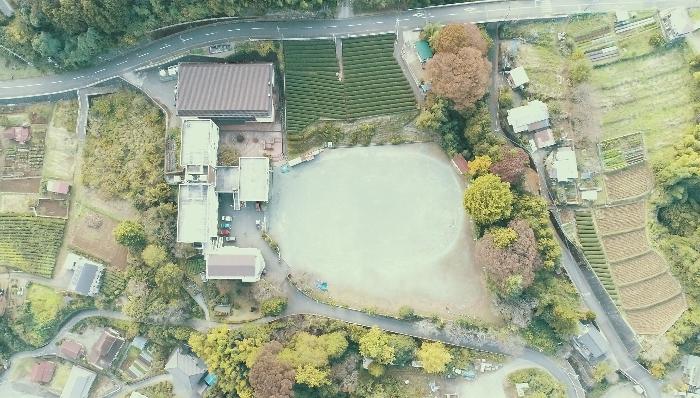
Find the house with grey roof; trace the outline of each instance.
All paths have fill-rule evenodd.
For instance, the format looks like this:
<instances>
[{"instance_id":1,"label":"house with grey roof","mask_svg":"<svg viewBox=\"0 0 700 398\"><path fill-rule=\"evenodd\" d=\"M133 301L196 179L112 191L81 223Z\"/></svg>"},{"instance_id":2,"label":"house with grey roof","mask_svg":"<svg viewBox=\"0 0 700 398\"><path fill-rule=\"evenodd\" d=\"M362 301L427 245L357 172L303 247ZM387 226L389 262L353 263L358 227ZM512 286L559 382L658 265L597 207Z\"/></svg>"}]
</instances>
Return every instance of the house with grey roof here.
<instances>
[{"instance_id":1,"label":"house with grey roof","mask_svg":"<svg viewBox=\"0 0 700 398\"><path fill-rule=\"evenodd\" d=\"M576 349L589 363L594 364L603 361L606 357L609 350L609 346L607 341L597 328L592 325L579 324L579 328L581 332L573 338L573 345Z\"/></svg>"},{"instance_id":2,"label":"house with grey roof","mask_svg":"<svg viewBox=\"0 0 700 398\"><path fill-rule=\"evenodd\" d=\"M73 366L59 398L87 398L91 388L96 378L96 374L93 372L78 366Z\"/></svg>"},{"instance_id":3,"label":"house with grey roof","mask_svg":"<svg viewBox=\"0 0 700 398\"><path fill-rule=\"evenodd\" d=\"M259 280L265 267L265 261L260 250L256 248L242 248L234 246L222 246L212 248L205 253L206 265L206 275L207 279L233 279L240 280L244 282L255 282Z\"/></svg>"},{"instance_id":4,"label":"house with grey roof","mask_svg":"<svg viewBox=\"0 0 700 398\"><path fill-rule=\"evenodd\" d=\"M693 355L685 355L682 360L682 366L683 374L688 385L696 389L700 389L700 357Z\"/></svg>"},{"instance_id":5,"label":"house with grey roof","mask_svg":"<svg viewBox=\"0 0 700 398\"><path fill-rule=\"evenodd\" d=\"M104 266L80 256L71 253L65 258L69 269L73 269L73 274L68 286L68 290L86 296L95 296L99 291L101 279L104 270Z\"/></svg>"},{"instance_id":6,"label":"house with grey roof","mask_svg":"<svg viewBox=\"0 0 700 398\"><path fill-rule=\"evenodd\" d=\"M186 352L184 348L178 346L170 356L165 366L165 370L172 375L175 391L181 393L177 396L183 395L192 396L198 396L201 390L201 382L207 372L207 368L203 361L192 353Z\"/></svg>"},{"instance_id":7,"label":"house with grey roof","mask_svg":"<svg viewBox=\"0 0 700 398\"><path fill-rule=\"evenodd\" d=\"M92 365L101 370L111 367L112 364L119 353L125 341L116 330L109 328L103 329L103 331L98 340L96 341L87 357L88 362Z\"/></svg>"},{"instance_id":8,"label":"house with grey roof","mask_svg":"<svg viewBox=\"0 0 700 398\"><path fill-rule=\"evenodd\" d=\"M198 117L226 121L238 120L243 121L272 122L274 118L275 72L273 63L234 64L220 63L180 63L178 69L178 78L176 94L176 112L179 117Z\"/></svg>"},{"instance_id":9,"label":"house with grey roof","mask_svg":"<svg viewBox=\"0 0 700 398\"><path fill-rule=\"evenodd\" d=\"M544 102L538 100L534 100L523 106L512 108L507 111L507 120L509 125L511 125L515 133L526 132L535 132L550 127L548 107Z\"/></svg>"},{"instance_id":10,"label":"house with grey roof","mask_svg":"<svg viewBox=\"0 0 700 398\"><path fill-rule=\"evenodd\" d=\"M523 66L518 67L514 68L507 72L507 80L512 89L516 89L522 87L530 82L529 78Z\"/></svg>"}]
</instances>

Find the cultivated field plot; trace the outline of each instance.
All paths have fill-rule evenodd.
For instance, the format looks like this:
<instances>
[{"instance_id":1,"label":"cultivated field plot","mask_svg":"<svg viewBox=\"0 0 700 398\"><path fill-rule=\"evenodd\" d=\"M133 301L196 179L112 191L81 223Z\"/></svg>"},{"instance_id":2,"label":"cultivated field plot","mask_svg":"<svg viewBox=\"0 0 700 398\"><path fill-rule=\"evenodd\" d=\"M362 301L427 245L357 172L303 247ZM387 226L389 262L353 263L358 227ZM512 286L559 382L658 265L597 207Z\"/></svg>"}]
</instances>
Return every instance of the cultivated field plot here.
<instances>
[{"instance_id":1,"label":"cultivated field plot","mask_svg":"<svg viewBox=\"0 0 700 398\"><path fill-rule=\"evenodd\" d=\"M38 193L40 189L41 185L41 177L32 177L28 178L22 178L4 179L0 180L0 192L28 193Z\"/></svg>"},{"instance_id":2,"label":"cultivated field plot","mask_svg":"<svg viewBox=\"0 0 700 398\"><path fill-rule=\"evenodd\" d=\"M640 196L650 191L653 186L653 177L651 171L647 165L644 163L618 171L605 174L605 184L608 198L610 202L613 202L621 200Z\"/></svg>"},{"instance_id":3,"label":"cultivated field plot","mask_svg":"<svg viewBox=\"0 0 700 398\"><path fill-rule=\"evenodd\" d=\"M293 135L298 133L310 124L321 118L344 119L346 114L344 92L343 86L339 81L339 68L336 56L335 44L329 40L312 40L308 41L289 41L284 43L287 124L291 140Z\"/></svg>"},{"instance_id":4,"label":"cultivated field plot","mask_svg":"<svg viewBox=\"0 0 700 398\"><path fill-rule=\"evenodd\" d=\"M604 170L609 171L619 170L632 165L644 162L646 158L643 135L640 133L635 133L629 135L605 140L600 143L600 153L603 164Z\"/></svg>"},{"instance_id":5,"label":"cultivated field plot","mask_svg":"<svg viewBox=\"0 0 700 398\"><path fill-rule=\"evenodd\" d=\"M360 147L326 151L313 161L291 169L288 173L276 173L269 209L269 233L280 244L282 258L290 265L295 278L307 280L313 289L316 281L328 282L328 294L333 300L359 308L374 308L393 314L404 304L423 314L437 313L450 318L466 314L486 320L494 320L480 265L473 258L473 242L472 227L462 206L464 183L438 146L430 144L412 145Z\"/></svg>"},{"instance_id":6,"label":"cultivated field plot","mask_svg":"<svg viewBox=\"0 0 700 398\"><path fill-rule=\"evenodd\" d=\"M576 212L575 216L577 236L583 252L592 269L610 296L613 300L617 300L617 291L602 245L598 236L591 212L586 210Z\"/></svg>"},{"instance_id":7,"label":"cultivated field plot","mask_svg":"<svg viewBox=\"0 0 700 398\"><path fill-rule=\"evenodd\" d=\"M346 120L415 110L415 101L410 86L393 56L394 35L383 35L342 40L342 56L343 64L342 73L339 65L334 42L329 40L294 41L286 42L284 46L285 58L285 75L287 115L287 125L291 142L307 126L320 119Z\"/></svg>"},{"instance_id":8,"label":"cultivated field plot","mask_svg":"<svg viewBox=\"0 0 700 398\"><path fill-rule=\"evenodd\" d=\"M393 55L395 35L384 35L380 36L345 39L341 42L343 46L343 81L345 88L347 100L347 117L351 119L410 111L415 110L415 100L408 82Z\"/></svg>"},{"instance_id":9,"label":"cultivated field plot","mask_svg":"<svg viewBox=\"0 0 700 398\"><path fill-rule=\"evenodd\" d=\"M62 243L65 224L66 220L25 216L0 215L0 265L9 267L46 277L52 276L57 254Z\"/></svg>"},{"instance_id":10,"label":"cultivated field plot","mask_svg":"<svg viewBox=\"0 0 700 398\"><path fill-rule=\"evenodd\" d=\"M122 269L126 266L127 249L116 242L113 235L113 231L119 222L86 208L80 208L76 221L72 223L69 233L69 245L81 252L100 259L109 264Z\"/></svg>"},{"instance_id":11,"label":"cultivated field plot","mask_svg":"<svg viewBox=\"0 0 700 398\"><path fill-rule=\"evenodd\" d=\"M605 235L638 229L645 226L645 210L646 208L644 200L639 202L615 206L603 207L595 209L596 222L601 235Z\"/></svg>"},{"instance_id":12,"label":"cultivated field plot","mask_svg":"<svg viewBox=\"0 0 700 398\"><path fill-rule=\"evenodd\" d=\"M684 48L677 48L623 61L594 69L591 79L592 84L598 89L599 102L604 113L602 120L604 137L611 138L638 132L644 133L648 153L655 154L657 150L672 145L675 141L694 121L692 101L692 79L687 62L684 57Z\"/></svg>"}]
</instances>

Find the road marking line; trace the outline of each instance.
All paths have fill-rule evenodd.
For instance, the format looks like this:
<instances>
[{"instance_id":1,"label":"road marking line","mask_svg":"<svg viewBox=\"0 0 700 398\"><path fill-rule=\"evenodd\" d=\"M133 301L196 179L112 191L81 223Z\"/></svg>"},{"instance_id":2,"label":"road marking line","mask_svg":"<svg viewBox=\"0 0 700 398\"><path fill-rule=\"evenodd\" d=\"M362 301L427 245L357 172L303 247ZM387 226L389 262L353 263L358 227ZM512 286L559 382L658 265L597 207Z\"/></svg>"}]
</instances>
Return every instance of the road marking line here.
<instances>
[{"instance_id":1,"label":"road marking line","mask_svg":"<svg viewBox=\"0 0 700 398\"><path fill-rule=\"evenodd\" d=\"M125 60L121 62L116 64L117 66L120 65L121 65L127 62L126 60Z\"/></svg>"},{"instance_id":2,"label":"road marking line","mask_svg":"<svg viewBox=\"0 0 700 398\"><path fill-rule=\"evenodd\" d=\"M260 30L263 28L257 27L253 27L250 29L255 30Z\"/></svg>"},{"instance_id":3,"label":"road marking line","mask_svg":"<svg viewBox=\"0 0 700 398\"><path fill-rule=\"evenodd\" d=\"M458 14L453 13L449 13L448 16L455 16Z\"/></svg>"},{"instance_id":4,"label":"road marking line","mask_svg":"<svg viewBox=\"0 0 700 398\"><path fill-rule=\"evenodd\" d=\"M97 70L99 71L94 72L94 74L98 74L105 71L107 69L102 68L104 69Z\"/></svg>"},{"instance_id":5,"label":"road marking line","mask_svg":"<svg viewBox=\"0 0 700 398\"><path fill-rule=\"evenodd\" d=\"M385 22L381 21L377 21L374 23L378 24L382 24Z\"/></svg>"},{"instance_id":6,"label":"road marking line","mask_svg":"<svg viewBox=\"0 0 700 398\"><path fill-rule=\"evenodd\" d=\"M184 42L192 39L192 37L188 38L183 38L185 39L181 38L181 40Z\"/></svg>"},{"instance_id":7,"label":"road marking line","mask_svg":"<svg viewBox=\"0 0 700 398\"><path fill-rule=\"evenodd\" d=\"M356 25L352 24L349 24L345 26L349 27L353 27Z\"/></svg>"},{"instance_id":8,"label":"road marking line","mask_svg":"<svg viewBox=\"0 0 700 398\"><path fill-rule=\"evenodd\" d=\"M337 28L337 26L335 25L331 25L333 26L329 26L326 28Z\"/></svg>"},{"instance_id":9,"label":"road marking line","mask_svg":"<svg viewBox=\"0 0 700 398\"><path fill-rule=\"evenodd\" d=\"M228 32L232 32L234 30L230 29L227 29Z\"/></svg>"},{"instance_id":10,"label":"road marking line","mask_svg":"<svg viewBox=\"0 0 700 398\"><path fill-rule=\"evenodd\" d=\"M62 82L60 79L59 81L54 81L50 83L52 84L62 83Z\"/></svg>"},{"instance_id":11,"label":"road marking line","mask_svg":"<svg viewBox=\"0 0 700 398\"><path fill-rule=\"evenodd\" d=\"M167 44L159 48L161 50L172 46L169 44Z\"/></svg>"},{"instance_id":12,"label":"road marking line","mask_svg":"<svg viewBox=\"0 0 700 398\"><path fill-rule=\"evenodd\" d=\"M312 26L309 26L305 27L305 29L313 29L313 27Z\"/></svg>"},{"instance_id":13,"label":"road marking line","mask_svg":"<svg viewBox=\"0 0 700 398\"><path fill-rule=\"evenodd\" d=\"M235 28L236 31L240 31L242 29L240 28Z\"/></svg>"},{"instance_id":14,"label":"road marking line","mask_svg":"<svg viewBox=\"0 0 700 398\"><path fill-rule=\"evenodd\" d=\"M144 53L140 55L139 54L138 58L141 58L149 54L150 53Z\"/></svg>"}]
</instances>

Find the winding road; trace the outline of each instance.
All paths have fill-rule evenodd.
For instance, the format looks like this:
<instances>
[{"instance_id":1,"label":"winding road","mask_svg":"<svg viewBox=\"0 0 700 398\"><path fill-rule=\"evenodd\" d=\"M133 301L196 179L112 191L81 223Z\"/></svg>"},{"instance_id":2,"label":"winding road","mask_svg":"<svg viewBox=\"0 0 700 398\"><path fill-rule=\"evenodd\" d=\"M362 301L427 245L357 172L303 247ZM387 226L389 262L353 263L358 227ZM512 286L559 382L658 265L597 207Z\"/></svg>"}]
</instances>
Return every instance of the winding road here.
<instances>
[{"instance_id":1,"label":"winding road","mask_svg":"<svg viewBox=\"0 0 700 398\"><path fill-rule=\"evenodd\" d=\"M507 1L485 1L365 16L360 16L344 19L320 20L285 20L275 21L253 20L238 20L199 27L141 45L89 68L43 77L5 81L0 81L0 101L11 104L13 100L73 91L105 81L146 66L159 64L183 55L190 49L232 40L281 39L291 40L300 39L341 37L382 33L419 28L430 22L483 22L547 18L579 13L700 5L700 0L629 0L611 1L565 0L559 2L524 0Z\"/></svg>"}]
</instances>

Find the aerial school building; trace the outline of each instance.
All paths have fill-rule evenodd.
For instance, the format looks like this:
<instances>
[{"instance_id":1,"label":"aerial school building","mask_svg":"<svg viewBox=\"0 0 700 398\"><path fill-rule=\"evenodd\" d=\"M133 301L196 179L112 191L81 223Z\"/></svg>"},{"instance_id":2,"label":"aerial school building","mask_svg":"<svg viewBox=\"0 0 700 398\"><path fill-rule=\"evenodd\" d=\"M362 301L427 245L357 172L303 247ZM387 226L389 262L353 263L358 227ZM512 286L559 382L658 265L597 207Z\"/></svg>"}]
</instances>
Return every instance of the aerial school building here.
<instances>
[{"instance_id":1,"label":"aerial school building","mask_svg":"<svg viewBox=\"0 0 700 398\"><path fill-rule=\"evenodd\" d=\"M251 203L258 207L268 202L271 178L270 159L266 157L239 157L238 166L218 165L219 125L230 123L248 123L271 122L275 117L274 64L242 64L182 63L179 67L176 100L177 115L182 118L180 161L181 173L177 176L178 200L177 242L192 243L201 249L206 261L206 279L236 279L245 282L254 282L259 280L265 267L265 262L258 248L238 247L234 237L229 237L231 218L220 214L220 199L231 199L234 212Z\"/></svg>"}]
</instances>

